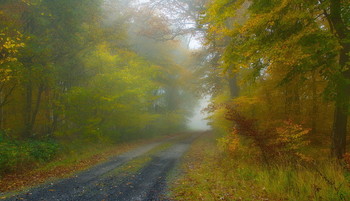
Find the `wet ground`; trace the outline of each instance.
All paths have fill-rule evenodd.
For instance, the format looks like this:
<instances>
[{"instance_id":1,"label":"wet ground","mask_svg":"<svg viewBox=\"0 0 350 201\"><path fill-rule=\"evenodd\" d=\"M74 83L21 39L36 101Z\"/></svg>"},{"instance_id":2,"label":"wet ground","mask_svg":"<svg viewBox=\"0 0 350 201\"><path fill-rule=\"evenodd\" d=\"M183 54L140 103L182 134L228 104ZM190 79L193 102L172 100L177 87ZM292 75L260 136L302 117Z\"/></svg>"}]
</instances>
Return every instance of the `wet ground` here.
<instances>
[{"instance_id":1,"label":"wet ground","mask_svg":"<svg viewBox=\"0 0 350 201\"><path fill-rule=\"evenodd\" d=\"M118 156L107 162L103 163L70 178L64 179L56 182L32 189L26 192L7 199L5 200L25 200L40 201L38 200L53 201L57 200L64 201L84 201L95 200L106 201L110 200L131 201L166 200L166 190L167 184L166 177L173 169L194 140L201 134L199 133L194 133L184 139L177 141L168 148L153 155L151 160L145 164L140 170L132 174L118 175L109 173L130 161L147 153L147 152L167 141L148 144Z\"/></svg>"}]
</instances>

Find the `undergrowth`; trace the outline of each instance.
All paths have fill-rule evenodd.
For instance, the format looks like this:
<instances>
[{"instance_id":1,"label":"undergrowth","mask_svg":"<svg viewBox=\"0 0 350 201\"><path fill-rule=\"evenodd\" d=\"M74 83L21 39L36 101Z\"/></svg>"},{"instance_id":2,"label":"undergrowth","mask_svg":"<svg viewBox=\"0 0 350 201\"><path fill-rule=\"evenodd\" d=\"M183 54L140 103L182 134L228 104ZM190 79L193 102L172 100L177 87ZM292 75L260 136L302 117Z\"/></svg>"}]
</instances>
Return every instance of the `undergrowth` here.
<instances>
[{"instance_id":1,"label":"undergrowth","mask_svg":"<svg viewBox=\"0 0 350 201\"><path fill-rule=\"evenodd\" d=\"M34 167L42 163L47 162L53 160L56 156L59 150L60 146L56 141L48 139L36 140L36 139L24 141L20 141L6 137L3 132L0 132L0 176L4 174L12 172L21 170L26 167L30 166Z\"/></svg>"},{"instance_id":2,"label":"undergrowth","mask_svg":"<svg viewBox=\"0 0 350 201\"><path fill-rule=\"evenodd\" d=\"M348 174L339 164L324 160L318 160L317 169L313 166L300 166L281 164L271 165L267 165L259 158L260 154L258 149L254 149L249 141L243 139L236 146L234 153L229 153L220 149L216 140L218 136L212 135L203 137L193 145L184 160L182 165L183 175L171 186L171 195L174 200L206 200L204 201L217 200L289 200L293 201L326 200L332 201L341 200L350 200L350 186Z\"/></svg>"}]
</instances>

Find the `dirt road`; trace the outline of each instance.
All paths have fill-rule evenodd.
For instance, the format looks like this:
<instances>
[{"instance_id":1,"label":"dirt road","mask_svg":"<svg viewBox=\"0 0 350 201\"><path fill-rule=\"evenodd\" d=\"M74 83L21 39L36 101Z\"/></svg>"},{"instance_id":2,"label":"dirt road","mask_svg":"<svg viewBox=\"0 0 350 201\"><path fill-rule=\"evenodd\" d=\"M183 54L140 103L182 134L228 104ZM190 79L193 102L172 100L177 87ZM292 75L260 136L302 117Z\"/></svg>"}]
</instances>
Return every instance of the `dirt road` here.
<instances>
[{"instance_id":1,"label":"dirt road","mask_svg":"<svg viewBox=\"0 0 350 201\"><path fill-rule=\"evenodd\" d=\"M145 154L166 141L145 145L136 149L118 156L107 162L103 163L70 178L32 189L27 192L9 198L4 200L30 200L37 201L41 200L52 201L57 200L68 201L72 200L76 201L103 200L138 201L149 200L166 200L165 194L166 182L166 175L173 169L175 165L191 144L201 133L194 133L184 139L177 141L168 148L160 151L152 156L152 159L148 162L136 173L123 175L109 174L112 171L120 167L128 162Z\"/></svg>"}]
</instances>

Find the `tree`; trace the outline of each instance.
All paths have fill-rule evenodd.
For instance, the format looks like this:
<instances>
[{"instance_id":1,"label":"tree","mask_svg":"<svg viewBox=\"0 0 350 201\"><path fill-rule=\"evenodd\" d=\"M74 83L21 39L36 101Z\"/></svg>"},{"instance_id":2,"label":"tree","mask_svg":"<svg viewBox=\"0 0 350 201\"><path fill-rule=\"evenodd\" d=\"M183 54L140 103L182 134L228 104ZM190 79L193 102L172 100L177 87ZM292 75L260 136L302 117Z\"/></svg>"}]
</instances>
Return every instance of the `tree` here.
<instances>
[{"instance_id":1,"label":"tree","mask_svg":"<svg viewBox=\"0 0 350 201\"><path fill-rule=\"evenodd\" d=\"M333 130L332 132L333 140L332 150L334 155L339 158L342 158L346 151L346 146L347 126L349 111L350 85L350 71L349 67L350 57L350 28L349 30L350 23L349 14L350 16L349 2L338 0L331 1L325 2L322 3L329 3L329 8L327 6L323 13L327 18L330 26L330 30L337 40L340 46L338 64L339 62L339 70L336 75L336 89L334 121Z\"/></svg>"},{"instance_id":2,"label":"tree","mask_svg":"<svg viewBox=\"0 0 350 201\"><path fill-rule=\"evenodd\" d=\"M286 86L294 80L311 78L309 72L320 72L320 76L330 84L326 93L332 96L336 106L333 130L333 153L340 159L344 153L345 149L349 86L347 82L349 73L347 69L349 46L347 38L349 37L348 20L349 10L345 8L349 5L344 1L306 1L302 0L294 1L287 0L281 1L268 1L264 0L246 1L215 1L210 4L207 10L204 22L208 24L208 40L213 43L212 38L230 38L230 42L224 46L225 50L222 56L223 68L229 71L245 68L252 69L253 75L267 79L272 79L272 73L280 68L278 86ZM298 91L292 92L287 88L286 93L294 94ZM294 95L296 101L301 99L298 95ZM294 104L286 104L290 107ZM243 16L243 20L238 19Z\"/></svg>"},{"instance_id":3,"label":"tree","mask_svg":"<svg viewBox=\"0 0 350 201\"><path fill-rule=\"evenodd\" d=\"M119 135L145 133L148 128L153 127L154 131L167 132L172 128L184 126L189 109L183 105L185 101L191 99L186 89L191 74L185 63L190 54L178 41L155 41L139 35L140 32L126 35L140 25L140 18L131 19L133 2L123 0L117 1L87 0L21 0L9 1L0 2L0 77L0 120L2 129L11 130L15 137L24 139L63 136L70 136L78 130L83 129L81 133L103 136L116 131ZM153 13L153 19L158 19L164 29L170 30L170 25ZM170 117L167 124L158 123L157 120L165 119L166 114Z\"/></svg>"}]
</instances>

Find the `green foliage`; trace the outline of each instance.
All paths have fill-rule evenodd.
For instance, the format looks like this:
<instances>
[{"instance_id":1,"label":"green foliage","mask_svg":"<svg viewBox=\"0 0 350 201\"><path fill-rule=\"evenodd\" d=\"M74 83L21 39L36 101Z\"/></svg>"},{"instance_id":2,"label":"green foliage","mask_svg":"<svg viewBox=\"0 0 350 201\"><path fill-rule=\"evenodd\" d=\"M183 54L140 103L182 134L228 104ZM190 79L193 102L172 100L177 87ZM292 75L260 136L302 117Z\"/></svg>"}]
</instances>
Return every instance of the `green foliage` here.
<instances>
[{"instance_id":1,"label":"green foliage","mask_svg":"<svg viewBox=\"0 0 350 201\"><path fill-rule=\"evenodd\" d=\"M52 140L35 140L21 141L10 139L5 137L2 133L0 143L0 174L2 174L14 171L22 170L30 166L32 167L39 163L46 162L53 160L59 151L59 147L58 143Z\"/></svg>"},{"instance_id":2,"label":"green foliage","mask_svg":"<svg viewBox=\"0 0 350 201\"><path fill-rule=\"evenodd\" d=\"M34 140L28 142L30 156L34 158L34 161L44 162L52 160L56 155L59 149L59 145L55 141L51 140L42 141Z\"/></svg>"},{"instance_id":3,"label":"green foliage","mask_svg":"<svg viewBox=\"0 0 350 201\"><path fill-rule=\"evenodd\" d=\"M102 136L109 137L115 140L119 138L120 132L136 133L143 129L157 116L149 112L149 108L153 100L157 98L151 94L158 87L154 81L154 76L156 73L156 68L146 61L134 53L126 51L121 51L114 55L108 50L104 44L100 48L88 55L86 59L87 66L91 73L91 77L83 87L74 87L64 97L65 113L68 119L75 124L78 129L73 132L79 135L84 135L92 137L91 139L101 138ZM113 129L115 133L109 132Z\"/></svg>"},{"instance_id":4,"label":"green foliage","mask_svg":"<svg viewBox=\"0 0 350 201\"><path fill-rule=\"evenodd\" d=\"M129 17L124 12L111 16L103 16L106 2L99 0L84 1L80 0L72 1L27 0L25 1L5 1L0 4L0 51L3 56L0 60L0 88L1 96L0 108L3 114L17 114L6 118L1 118L3 128L13 130L14 136L24 139L56 135L60 140L79 138L91 141L99 140L106 141L112 139L116 141L126 138L135 138L159 130L159 133L166 133L175 128L184 127L189 108L185 108L181 102L186 98L190 99L185 85L191 73L174 60L181 54L186 61L188 54L177 42L159 42L155 45L151 39L133 41L133 45L144 46L145 50L153 54L147 54L127 45L131 41L124 36L128 31ZM161 123L164 119L169 121ZM187 78L182 78L185 73Z\"/></svg>"},{"instance_id":5,"label":"green foliage","mask_svg":"<svg viewBox=\"0 0 350 201\"><path fill-rule=\"evenodd\" d=\"M4 138L1 142L1 172L11 171L31 163L39 163L52 160L58 152L65 152L57 147L64 147L79 141L84 145L116 143L170 133L185 129L188 115L194 99L190 92L189 80L193 78L184 61L189 60L190 52L184 49L180 43L175 41L156 42L151 39L134 35L128 39L125 34L132 32L129 28L138 22L130 20L130 12L124 12L129 9L107 7L111 2L99 0L17 0L0 2L0 129L11 130L11 139ZM115 5L127 5L116 1ZM114 12L106 11L110 9Z\"/></svg>"}]
</instances>

